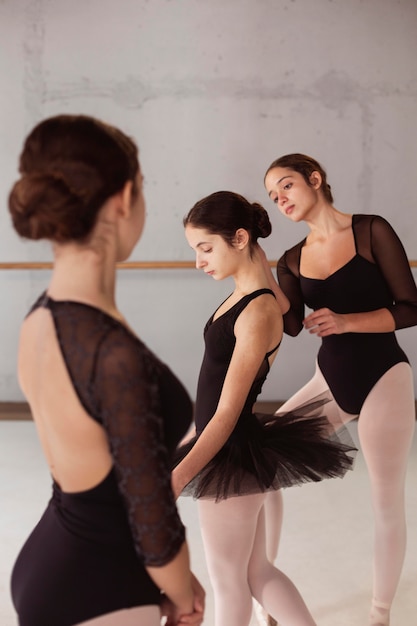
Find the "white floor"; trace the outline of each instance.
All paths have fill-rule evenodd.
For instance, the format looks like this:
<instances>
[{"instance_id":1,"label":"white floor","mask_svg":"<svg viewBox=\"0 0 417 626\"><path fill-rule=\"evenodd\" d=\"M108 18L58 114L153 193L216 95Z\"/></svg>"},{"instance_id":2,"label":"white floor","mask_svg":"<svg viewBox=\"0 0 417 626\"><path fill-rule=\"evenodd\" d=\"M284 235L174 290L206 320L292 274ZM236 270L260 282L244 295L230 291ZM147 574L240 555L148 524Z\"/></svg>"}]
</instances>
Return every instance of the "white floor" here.
<instances>
[{"instance_id":1,"label":"white floor","mask_svg":"<svg viewBox=\"0 0 417 626\"><path fill-rule=\"evenodd\" d=\"M278 564L296 583L316 619L319 626L365 626L371 589L372 516L369 503L367 478L362 455L358 454L355 471L349 473L343 480L329 480L322 483L293 488L285 492L285 520ZM49 497L50 483L48 472L41 455L32 422L2 421L0 428L0 626L13 626L17 624L9 594L9 575L16 555L28 533L37 521ZM416 434L410 463L407 487L407 510L409 534L407 556L401 582L392 612L392 626L417 626L417 438ZM212 596L206 570L199 532L195 502L187 498L180 498L180 509L188 531L194 570L207 589L207 609L204 625L213 626Z\"/></svg>"}]
</instances>

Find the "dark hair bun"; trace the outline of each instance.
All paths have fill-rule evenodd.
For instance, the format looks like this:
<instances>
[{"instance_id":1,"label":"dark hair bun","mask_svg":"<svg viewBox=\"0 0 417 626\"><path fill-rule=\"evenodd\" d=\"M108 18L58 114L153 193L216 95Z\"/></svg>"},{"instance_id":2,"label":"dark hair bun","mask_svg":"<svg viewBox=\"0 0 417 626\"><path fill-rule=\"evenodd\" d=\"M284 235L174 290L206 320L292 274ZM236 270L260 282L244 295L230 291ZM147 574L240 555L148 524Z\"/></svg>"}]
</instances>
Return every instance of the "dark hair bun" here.
<instances>
[{"instance_id":1,"label":"dark hair bun","mask_svg":"<svg viewBox=\"0 0 417 626\"><path fill-rule=\"evenodd\" d=\"M254 234L255 238L259 237L264 238L268 237L272 233L272 228L268 213L260 204L255 202L251 204L254 209Z\"/></svg>"},{"instance_id":2,"label":"dark hair bun","mask_svg":"<svg viewBox=\"0 0 417 626\"><path fill-rule=\"evenodd\" d=\"M82 190L76 190L67 183L61 174L52 172L46 173L32 173L24 175L17 181L11 191L9 198L9 207L14 227L19 235L32 240L47 239L62 243L66 241L83 238L93 227L95 216L90 210L80 211L80 205L90 200L87 193ZM76 214L78 219L73 219Z\"/></svg>"},{"instance_id":3,"label":"dark hair bun","mask_svg":"<svg viewBox=\"0 0 417 626\"><path fill-rule=\"evenodd\" d=\"M85 241L94 227L100 210L106 200L123 189L127 181L133 181L133 194L137 192L136 179L139 168L136 144L118 129L93 118L81 115L59 115L40 122L26 138L20 158L19 170L21 175L9 194L9 208L14 226L19 235L31 239L47 239L60 243L76 240Z\"/></svg>"}]
</instances>

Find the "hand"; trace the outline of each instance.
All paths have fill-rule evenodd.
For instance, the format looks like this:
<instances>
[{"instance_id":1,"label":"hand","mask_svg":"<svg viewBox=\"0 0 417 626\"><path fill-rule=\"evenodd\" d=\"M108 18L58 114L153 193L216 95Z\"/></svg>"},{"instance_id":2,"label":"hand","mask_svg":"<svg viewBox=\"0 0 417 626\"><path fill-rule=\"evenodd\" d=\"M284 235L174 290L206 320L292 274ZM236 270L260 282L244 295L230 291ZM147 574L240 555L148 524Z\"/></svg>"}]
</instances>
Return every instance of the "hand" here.
<instances>
[{"instance_id":1,"label":"hand","mask_svg":"<svg viewBox=\"0 0 417 626\"><path fill-rule=\"evenodd\" d=\"M303 321L304 326L311 334L315 334L320 337L328 336L334 334L342 334L348 332L347 325L347 319L345 315L341 314L337 314L327 308L323 308L315 311L306 317Z\"/></svg>"},{"instance_id":2,"label":"hand","mask_svg":"<svg viewBox=\"0 0 417 626\"><path fill-rule=\"evenodd\" d=\"M194 574L191 574L191 586L193 594L193 613L181 613L179 609L168 597L164 595L161 604L161 615L166 617L165 626L199 626L203 622L205 606L205 591Z\"/></svg>"}]
</instances>

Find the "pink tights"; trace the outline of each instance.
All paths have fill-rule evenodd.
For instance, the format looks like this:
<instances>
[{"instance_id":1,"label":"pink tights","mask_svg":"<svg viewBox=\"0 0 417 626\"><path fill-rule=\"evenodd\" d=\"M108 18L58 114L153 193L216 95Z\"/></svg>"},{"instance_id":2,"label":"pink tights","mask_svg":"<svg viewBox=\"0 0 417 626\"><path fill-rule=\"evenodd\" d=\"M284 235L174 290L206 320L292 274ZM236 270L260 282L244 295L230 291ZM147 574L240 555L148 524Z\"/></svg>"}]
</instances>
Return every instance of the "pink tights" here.
<instances>
[{"instance_id":1,"label":"pink tights","mask_svg":"<svg viewBox=\"0 0 417 626\"><path fill-rule=\"evenodd\" d=\"M246 626L250 623L253 597L266 609L268 613L285 626L316 626L314 621L298 591L288 577L272 565L267 555L265 516L265 507L271 497L271 507L277 512L276 493L270 494L258 494L234 497L218 502L202 499L198 501L201 530L203 539L208 570L214 593L215 609L215 626ZM277 550L278 533L274 533L272 542L269 546L270 551Z\"/></svg>"},{"instance_id":2,"label":"pink tights","mask_svg":"<svg viewBox=\"0 0 417 626\"><path fill-rule=\"evenodd\" d=\"M404 493L407 462L415 426L415 406L412 371L408 363L399 363L386 372L370 392L359 415L358 430L360 444L366 463L369 474L372 504L374 513L374 544L373 589L374 605L369 623L378 626L389 625L389 609L397 589L404 560L406 544L406 531ZM280 413L294 408L298 405L328 389L325 379L317 366L315 376L298 392L280 408ZM325 412L329 419L348 421L356 417L343 412L333 399L325 408ZM275 543L280 531L275 528L275 519L267 517L267 525L271 544Z\"/></svg>"}]
</instances>

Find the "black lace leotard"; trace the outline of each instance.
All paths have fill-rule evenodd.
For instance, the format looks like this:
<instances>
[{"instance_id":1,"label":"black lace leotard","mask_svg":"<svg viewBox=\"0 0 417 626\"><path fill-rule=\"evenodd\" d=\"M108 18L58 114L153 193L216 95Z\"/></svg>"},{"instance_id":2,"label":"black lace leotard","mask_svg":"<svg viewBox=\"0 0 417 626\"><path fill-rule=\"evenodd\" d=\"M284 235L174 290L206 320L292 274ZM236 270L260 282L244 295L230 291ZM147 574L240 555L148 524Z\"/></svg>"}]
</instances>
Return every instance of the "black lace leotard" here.
<instances>
[{"instance_id":1,"label":"black lace leotard","mask_svg":"<svg viewBox=\"0 0 417 626\"><path fill-rule=\"evenodd\" d=\"M324 415L327 397L318 397L293 411L281 416L254 414L253 406L261 390L269 371L269 356L277 350L277 346L265 356L249 392L244 406L233 431L227 442L215 456L185 488L182 495L191 495L197 498L222 499L228 497L277 489L308 481L318 481L328 477L343 476L352 465L354 446L346 431L330 440L328 434L328 422ZM212 314L204 329L205 351L199 377L195 410L196 436L177 451L175 464L179 463L191 449L215 413L235 345L234 326L239 315L252 300L264 294L274 295L270 289L260 289L244 297L216 320Z\"/></svg>"},{"instance_id":2,"label":"black lace leotard","mask_svg":"<svg viewBox=\"0 0 417 626\"><path fill-rule=\"evenodd\" d=\"M184 541L185 529L179 517L171 488L170 468L175 447L188 428L192 414L192 406L186 391L172 373L144 344L119 322L96 308L81 303L55 301L43 295L33 308L47 307L51 312L63 358L78 398L89 415L103 426L107 435L114 465L107 477L95 487L80 493L65 493L55 481L52 497L45 512L19 554L12 576L12 596L21 626L71 626L100 615L130 607L160 603L160 592L147 573L145 566L161 566L173 559Z\"/></svg>"},{"instance_id":3,"label":"black lace leotard","mask_svg":"<svg viewBox=\"0 0 417 626\"><path fill-rule=\"evenodd\" d=\"M305 239L285 253L278 262L277 271L279 284L291 302L291 308L284 317L284 331L293 336L297 335L303 327L304 305L315 310L326 307L339 314L366 312L387 308L393 316L396 329L417 325L417 290L403 246L388 222L380 216L366 215L353 215L352 224L356 253L348 263L324 280L307 278L300 274L300 258ZM371 389L387 370L399 362L409 362L399 345L394 332L384 333L348 333L323 337L318 356L318 364L336 401L343 410L352 414L359 414L362 406Z\"/></svg>"}]
</instances>

